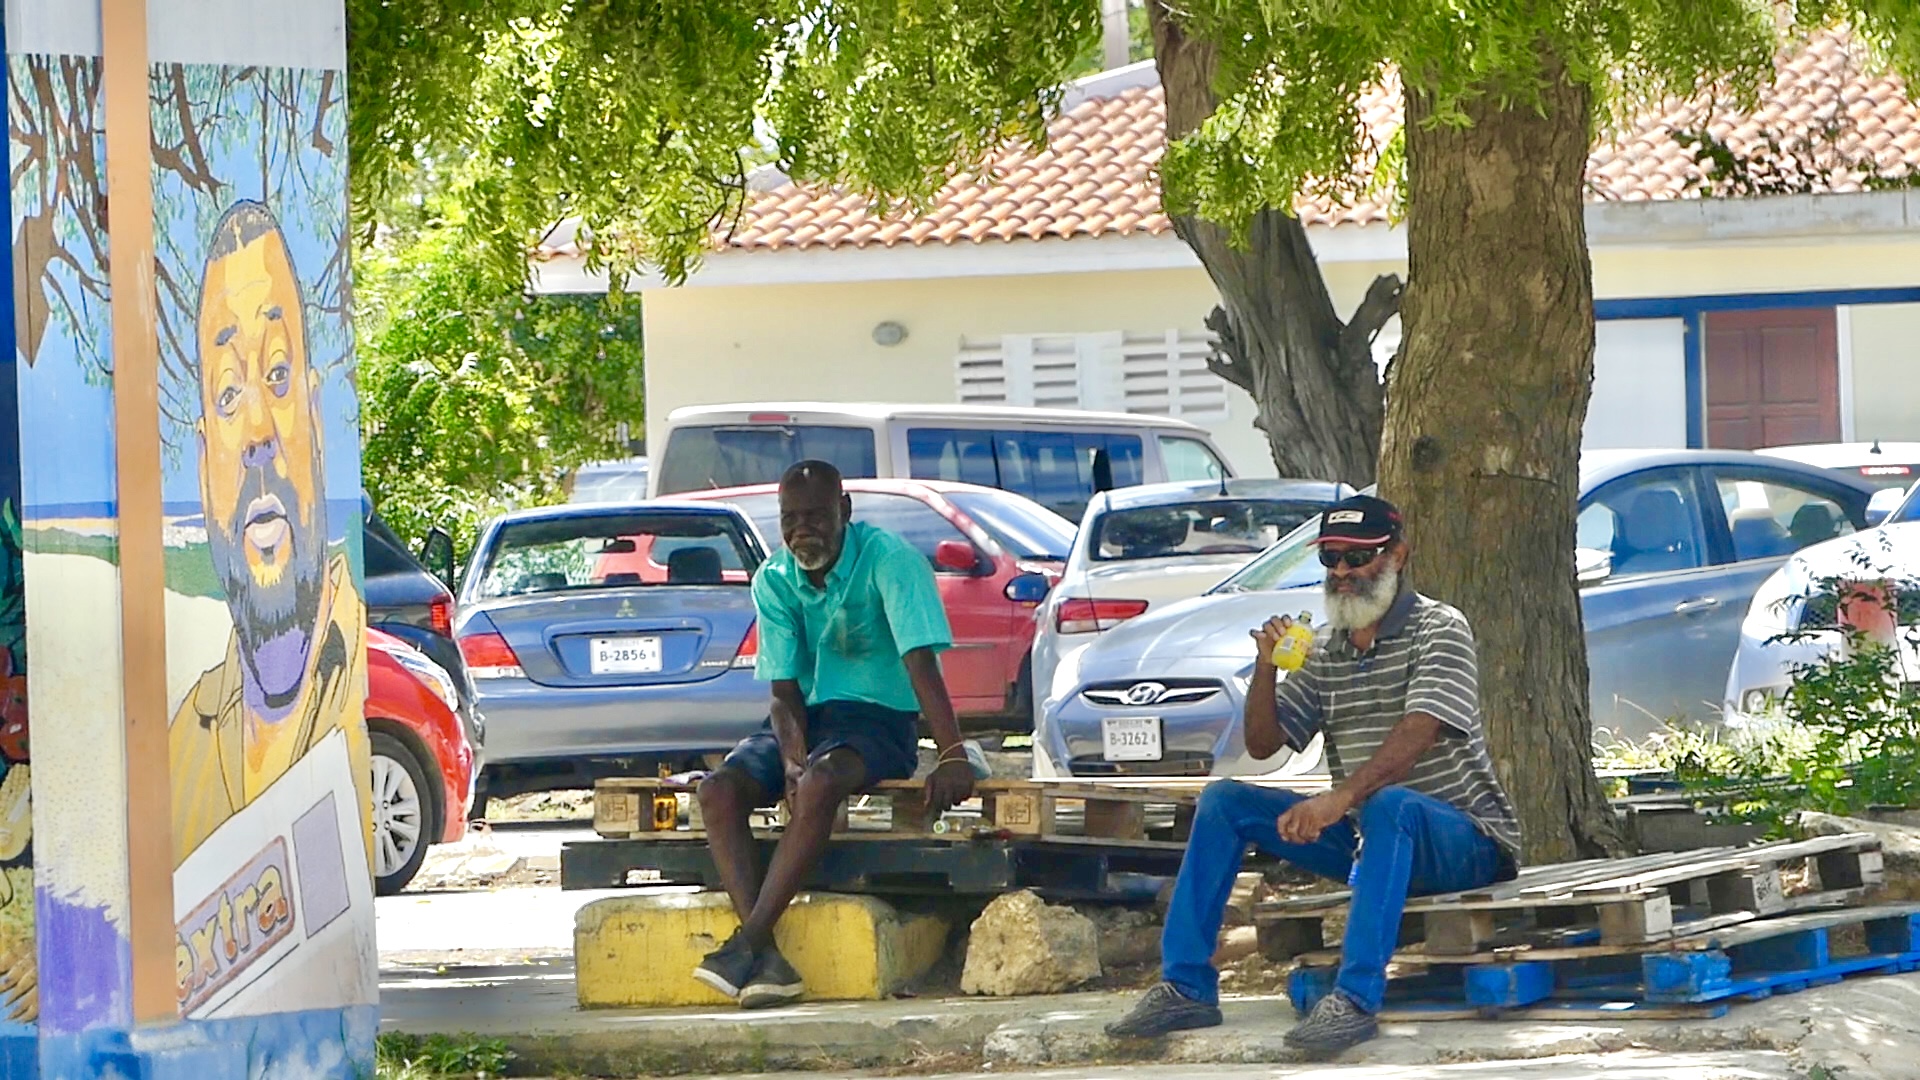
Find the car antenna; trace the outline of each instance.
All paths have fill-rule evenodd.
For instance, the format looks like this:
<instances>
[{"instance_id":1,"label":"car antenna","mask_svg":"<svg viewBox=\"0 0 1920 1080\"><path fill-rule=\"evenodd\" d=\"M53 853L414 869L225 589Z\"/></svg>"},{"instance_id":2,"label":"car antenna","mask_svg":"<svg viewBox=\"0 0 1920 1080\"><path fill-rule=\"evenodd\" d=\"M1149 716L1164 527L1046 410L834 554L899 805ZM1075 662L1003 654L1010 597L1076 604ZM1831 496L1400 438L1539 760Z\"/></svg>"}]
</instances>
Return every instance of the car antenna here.
<instances>
[{"instance_id":1,"label":"car antenna","mask_svg":"<svg viewBox=\"0 0 1920 1080\"><path fill-rule=\"evenodd\" d=\"M1872 454L1879 455L1883 453L1880 443L1876 436L1869 451Z\"/></svg>"},{"instance_id":2,"label":"car antenna","mask_svg":"<svg viewBox=\"0 0 1920 1080\"><path fill-rule=\"evenodd\" d=\"M1229 495L1227 480L1224 470L1221 470L1219 476L1219 485L1218 496L1223 498Z\"/></svg>"}]
</instances>

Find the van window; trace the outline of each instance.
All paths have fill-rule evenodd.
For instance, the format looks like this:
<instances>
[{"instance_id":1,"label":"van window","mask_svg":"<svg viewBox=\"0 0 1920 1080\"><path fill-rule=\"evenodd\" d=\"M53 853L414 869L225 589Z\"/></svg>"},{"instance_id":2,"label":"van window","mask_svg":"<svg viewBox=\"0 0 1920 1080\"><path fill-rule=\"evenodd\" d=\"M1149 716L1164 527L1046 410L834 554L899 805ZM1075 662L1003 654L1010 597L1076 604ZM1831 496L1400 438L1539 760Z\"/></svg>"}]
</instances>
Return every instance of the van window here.
<instances>
[{"instance_id":1,"label":"van window","mask_svg":"<svg viewBox=\"0 0 1920 1080\"><path fill-rule=\"evenodd\" d=\"M1196 439L1161 436L1160 443L1168 481L1197 481L1217 479L1227 475L1225 466L1206 444Z\"/></svg>"},{"instance_id":2,"label":"van window","mask_svg":"<svg viewBox=\"0 0 1920 1080\"><path fill-rule=\"evenodd\" d=\"M670 434L661 465L660 494L777 482L788 467L801 460L818 459L833 463L845 478L872 478L876 476L876 454L873 433L868 428L820 425L746 424L678 427Z\"/></svg>"},{"instance_id":3,"label":"van window","mask_svg":"<svg viewBox=\"0 0 1920 1080\"><path fill-rule=\"evenodd\" d=\"M1079 519L1094 491L1094 463L1103 451L1112 469L1112 484L1118 488L1143 483L1141 437L1133 434L1034 430L914 428L907 431L910 476L917 479L944 480L994 486L1023 495L1075 522Z\"/></svg>"}]
</instances>

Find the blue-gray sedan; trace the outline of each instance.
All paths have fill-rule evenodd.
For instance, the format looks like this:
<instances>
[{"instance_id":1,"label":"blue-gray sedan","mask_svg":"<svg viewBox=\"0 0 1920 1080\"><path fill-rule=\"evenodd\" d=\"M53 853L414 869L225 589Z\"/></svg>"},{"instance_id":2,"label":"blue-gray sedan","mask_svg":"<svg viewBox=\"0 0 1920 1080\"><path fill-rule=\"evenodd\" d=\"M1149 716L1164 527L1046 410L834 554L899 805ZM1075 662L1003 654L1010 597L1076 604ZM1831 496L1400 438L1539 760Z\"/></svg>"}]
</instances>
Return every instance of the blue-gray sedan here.
<instances>
[{"instance_id":1,"label":"blue-gray sedan","mask_svg":"<svg viewBox=\"0 0 1920 1080\"><path fill-rule=\"evenodd\" d=\"M753 680L754 613L748 582L767 554L751 522L737 509L717 503L662 502L561 506L511 513L491 522L480 535L462 586L454 629L488 723L488 756L481 789L489 797L590 785L596 778L698 766L756 729L767 713L768 691Z\"/></svg>"},{"instance_id":2,"label":"blue-gray sedan","mask_svg":"<svg viewBox=\"0 0 1920 1080\"><path fill-rule=\"evenodd\" d=\"M1683 450L1587 452L1581 460L1577 555L1596 730L1626 737L1644 736L1670 718L1716 720L1748 602L1761 583L1796 550L1865 528L1872 488L1864 482L1815 467L1739 451ZM1239 725L1254 652L1248 631L1274 615L1307 613L1324 634L1323 569L1315 556L1316 519L1290 534L1209 592L1122 623L1062 663L1040 695L1035 741L1035 775L1238 775L1318 771L1318 744L1303 755L1256 761L1246 754Z\"/></svg>"}]
</instances>

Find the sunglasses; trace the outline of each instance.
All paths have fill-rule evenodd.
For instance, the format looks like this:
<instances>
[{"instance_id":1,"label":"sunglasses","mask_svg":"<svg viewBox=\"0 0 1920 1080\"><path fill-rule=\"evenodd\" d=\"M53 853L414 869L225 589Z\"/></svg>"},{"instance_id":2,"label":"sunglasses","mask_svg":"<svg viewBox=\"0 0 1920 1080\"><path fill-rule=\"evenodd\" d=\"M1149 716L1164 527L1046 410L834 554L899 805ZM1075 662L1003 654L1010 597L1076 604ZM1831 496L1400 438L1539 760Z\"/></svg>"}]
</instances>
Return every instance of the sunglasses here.
<instances>
[{"instance_id":1,"label":"sunglasses","mask_svg":"<svg viewBox=\"0 0 1920 1080\"><path fill-rule=\"evenodd\" d=\"M1387 544L1373 547L1336 550L1323 547L1319 549L1319 559L1324 568L1331 569L1343 564L1350 569L1361 569L1371 564L1387 550Z\"/></svg>"}]
</instances>

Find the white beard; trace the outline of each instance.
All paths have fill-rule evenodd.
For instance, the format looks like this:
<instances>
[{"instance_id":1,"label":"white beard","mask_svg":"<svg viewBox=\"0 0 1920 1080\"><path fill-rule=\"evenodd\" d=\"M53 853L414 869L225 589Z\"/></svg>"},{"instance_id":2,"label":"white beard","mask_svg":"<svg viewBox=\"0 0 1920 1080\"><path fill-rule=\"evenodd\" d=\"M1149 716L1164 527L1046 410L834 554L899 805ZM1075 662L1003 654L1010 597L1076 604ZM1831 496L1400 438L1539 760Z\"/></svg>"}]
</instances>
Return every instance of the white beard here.
<instances>
[{"instance_id":1,"label":"white beard","mask_svg":"<svg viewBox=\"0 0 1920 1080\"><path fill-rule=\"evenodd\" d=\"M794 561L803 570L809 572L818 572L828 567L832 561L831 553L815 549L806 554L802 554L799 550L793 550Z\"/></svg>"},{"instance_id":2,"label":"white beard","mask_svg":"<svg viewBox=\"0 0 1920 1080\"><path fill-rule=\"evenodd\" d=\"M1362 584L1359 592L1338 592L1329 587L1324 592L1327 617L1332 628L1351 632L1371 626L1381 621L1391 609L1398 593L1399 581L1397 569L1385 568L1369 583Z\"/></svg>"}]
</instances>

